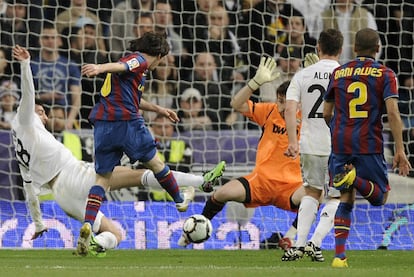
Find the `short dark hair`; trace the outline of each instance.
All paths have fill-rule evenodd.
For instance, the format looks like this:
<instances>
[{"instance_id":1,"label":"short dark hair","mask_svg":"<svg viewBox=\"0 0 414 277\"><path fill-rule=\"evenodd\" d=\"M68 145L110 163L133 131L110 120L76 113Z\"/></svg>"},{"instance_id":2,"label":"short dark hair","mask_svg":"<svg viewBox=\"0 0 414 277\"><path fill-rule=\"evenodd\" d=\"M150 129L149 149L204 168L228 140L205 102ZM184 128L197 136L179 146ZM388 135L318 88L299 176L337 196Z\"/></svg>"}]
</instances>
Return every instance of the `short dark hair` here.
<instances>
[{"instance_id":1,"label":"short dark hair","mask_svg":"<svg viewBox=\"0 0 414 277\"><path fill-rule=\"evenodd\" d=\"M336 56L341 50L343 45L343 41L344 39L342 34L339 30L335 29L327 29L323 31L320 34L318 41L319 46L322 53L328 55L332 56Z\"/></svg>"},{"instance_id":2,"label":"short dark hair","mask_svg":"<svg viewBox=\"0 0 414 277\"><path fill-rule=\"evenodd\" d=\"M135 18L134 23L137 23L137 20L141 18L150 18L152 22L154 21L152 13L148 12L140 12L142 13L138 13Z\"/></svg>"},{"instance_id":3,"label":"short dark hair","mask_svg":"<svg viewBox=\"0 0 414 277\"><path fill-rule=\"evenodd\" d=\"M39 105L43 107L44 107L44 103L40 98L36 97L35 98L35 105Z\"/></svg>"},{"instance_id":4,"label":"short dark hair","mask_svg":"<svg viewBox=\"0 0 414 277\"><path fill-rule=\"evenodd\" d=\"M375 52L379 43L380 39L378 33L374 30L370 28L363 28L356 33L355 38L355 50L358 51L362 51Z\"/></svg>"},{"instance_id":5,"label":"short dark hair","mask_svg":"<svg viewBox=\"0 0 414 277\"><path fill-rule=\"evenodd\" d=\"M276 93L277 91L277 96L281 96L285 97L286 95L287 90L290 84L290 80L288 80L284 82L278 87Z\"/></svg>"},{"instance_id":6,"label":"short dark hair","mask_svg":"<svg viewBox=\"0 0 414 277\"><path fill-rule=\"evenodd\" d=\"M44 22L43 20L42 26L42 30L47 29L56 29L56 27L54 23L55 22L48 21L50 20L45 20Z\"/></svg>"},{"instance_id":7,"label":"short dark hair","mask_svg":"<svg viewBox=\"0 0 414 277\"><path fill-rule=\"evenodd\" d=\"M143 34L140 38L135 39L129 42L129 46L128 50L133 51L133 52L138 51L147 54L151 56L156 56L161 55L162 58L168 54L170 50L169 45L166 39L166 33L161 34L153 32L148 32Z\"/></svg>"}]
</instances>

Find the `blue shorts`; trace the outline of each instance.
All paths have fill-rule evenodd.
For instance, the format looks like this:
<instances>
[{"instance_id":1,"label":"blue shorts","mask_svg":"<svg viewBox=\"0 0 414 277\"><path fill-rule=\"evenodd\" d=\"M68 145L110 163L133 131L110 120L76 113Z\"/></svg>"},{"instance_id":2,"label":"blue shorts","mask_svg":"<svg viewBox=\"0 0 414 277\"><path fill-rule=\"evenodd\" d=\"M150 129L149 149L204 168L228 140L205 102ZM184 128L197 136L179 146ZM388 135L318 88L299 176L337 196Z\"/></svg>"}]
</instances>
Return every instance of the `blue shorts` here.
<instances>
[{"instance_id":1,"label":"blue shorts","mask_svg":"<svg viewBox=\"0 0 414 277\"><path fill-rule=\"evenodd\" d=\"M136 119L138 120L122 121L96 121L94 124L94 140L95 162L95 167L96 173L101 174L112 172L115 166L119 165L124 152L129 158L132 164L137 161L146 162L152 159L157 153L156 143L153 136L144 124L142 120Z\"/></svg>"},{"instance_id":2,"label":"blue shorts","mask_svg":"<svg viewBox=\"0 0 414 277\"><path fill-rule=\"evenodd\" d=\"M386 192L390 190L387 167L383 154L350 154L352 155L344 154L331 154L329 161L329 166L330 184L332 184L332 180L335 175L343 172L344 165L349 163L353 164L356 169L356 175L361 178L368 180L379 186L382 192Z\"/></svg>"}]
</instances>

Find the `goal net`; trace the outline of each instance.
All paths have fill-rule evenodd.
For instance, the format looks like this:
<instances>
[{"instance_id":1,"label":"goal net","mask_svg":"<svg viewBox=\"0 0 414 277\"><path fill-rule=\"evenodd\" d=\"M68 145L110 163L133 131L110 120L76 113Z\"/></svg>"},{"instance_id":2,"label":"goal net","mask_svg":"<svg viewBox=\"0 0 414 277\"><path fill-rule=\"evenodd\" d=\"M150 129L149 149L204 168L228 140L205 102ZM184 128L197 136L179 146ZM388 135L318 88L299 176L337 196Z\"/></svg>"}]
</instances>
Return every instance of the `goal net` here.
<instances>
[{"instance_id":1,"label":"goal net","mask_svg":"<svg viewBox=\"0 0 414 277\"><path fill-rule=\"evenodd\" d=\"M60 105L59 98L67 108L66 115L76 106L72 97L78 85L81 92L79 115L72 131L81 138L83 159L92 158L93 148L92 128L87 118L98 97L105 76L90 78L80 75L81 64L114 62L127 53L128 42L148 30L167 32L171 52L155 71L149 72L143 97L150 102L180 110L181 123L177 124L174 139L184 141L191 151L190 161L173 161L171 168L187 168L191 173L201 174L223 160L227 163L222 182L249 173L255 166L256 147L261 135L261 128L230 109L230 98L253 76L262 54L273 55L287 77L272 87L270 99L265 91L256 91L252 97L252 101L274 101L274 90L302 66L301 59L306 52L314 51L322 17L327 22L335 22L335 18L326 17L333 1L302 1L298 0L276 1L191 1L184 0L164 1L109 1L10 0L0 2L1 43L0 63L8 62L3 73L0 65L0 82L12 80L19 86L19 65L11 59L11 49L16 43L26 47L31 51L33 66L46 69L34 73L36 87L39 94L53 91L58 96L48 106ZM24 198L22 182L14 155L10 130L4 128L0 133L0 247L17 248L74 248L81 223L67 217L48 194L41 196L43 217L50 231L35 241L30 240L34 230ZM186 213L179 213L161 190L140 190L133 188L108 193L101 210L115 222L123 232L124 239L119 248L126 249L153 249L180 248L177 244L184 219L193 214L200 214L209 193L197 192L195 201ZM396 72L400 86L400 110L404 125L404 141L410 162L414 165L414 105L413 48L414 4L410 1L358 0L351 10L358 10L364 17L361 24L374 24L380 35L382 45L379 60ZM414 177L402 178L391 169L394 143L385 123L385 154L389 168L391 191L388 203L381 207L370 206L364 199L358 199L352 215L352 227L347 249L413 249ZM274 207L249 209L232 202L212 220L214 230L212 238L205 243L192 246L198 249L260 249L260 242L277 232L286 233L296 215ZM186 103L192 103L202 101L202 113L188 118L184 112ZM302 19L307 25L308 34L303 42L296 39L294 23L300 24ZM64 59L57 61L45 61L36 57L50 57L50 40L55 40L58 54ZM334 249L334 238L332 232L323 242L322 249ZM48 23L53 23L58 35L45 34L43 30ZM143 113L149 127L156 123L155 114ZM348 50L352 48L350 44L353 25L346 32L345 46ZM83 2L87 6L71 7L71 2ZM299 16L293 8L304 15L298 22L292 19ZM3 104L1 121L6 120ZM207 8L196 4L203 2L209 3ZM346 58L352 57L352 51L346 51ZM287 2L276 7L273 2ZM299 55L294 51L289 47L300 49ZM160 150L166 159L170 155ZM325 11L325 17L319 16Z\"/></svg>"}]
</instances>

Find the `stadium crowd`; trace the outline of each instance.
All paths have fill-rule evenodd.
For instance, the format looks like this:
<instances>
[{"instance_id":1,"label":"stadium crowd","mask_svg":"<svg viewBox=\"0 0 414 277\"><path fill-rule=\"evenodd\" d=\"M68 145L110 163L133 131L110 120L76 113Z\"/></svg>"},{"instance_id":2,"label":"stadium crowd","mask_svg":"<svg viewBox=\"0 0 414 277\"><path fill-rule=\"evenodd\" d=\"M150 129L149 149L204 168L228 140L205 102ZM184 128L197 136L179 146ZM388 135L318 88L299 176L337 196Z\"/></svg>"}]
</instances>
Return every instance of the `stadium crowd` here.
<instances>
[{"instance_id":1,"label":"stadium crowd","mask_svg":"<svg viewBox=\"0 0 414 277\"><path fill-rule=\"evenodd\" d=\"M290 78L302 66L295 61L302 59L306 53L315 52L316 40L322 30L330 27L339 28L344 35L344 46L341 64L353 58L353 37L358 29L369 27L379 31L384 49L378 58L397 73L404 94L401 106L407 128L411 126L411 100L413 56L410 46L413 42L412 31L414 16L414 6L403 1L371 0L333 0L313 1L291 0L244 0L224 1L216 0L178 1L156 0L124 0L100 1L74 0L70 1L52 0L1 0L0 8L1 43L8 65L0 77L2 81L14 80L19 87L19 69L11 59L11 46L18 44L29 48L35 58L31 66L35 69L36 89L40 96L51 105L66 105L67 117L67 129L78 128L91 128L87 118L97 99L97 94L103 82L103 76L92 78L81 77L78 72L82 64L115 61L124 54L130 40L149 30L166 34L171 50L161 69L148 74L147 79L146 99L176 109L180 108L181 95L187 88L196 88L201 94L204 109L209 111L214 129L255 128L233 113L229 103L232 96L251 75L258 66L260 55L265 54L276 58L283 74L275 84L269 84L253 94L252 101L272 101L275 97L271 92L282 82ZM145 115L149 125L154 115Z\"/></svg>"}]
</instances>

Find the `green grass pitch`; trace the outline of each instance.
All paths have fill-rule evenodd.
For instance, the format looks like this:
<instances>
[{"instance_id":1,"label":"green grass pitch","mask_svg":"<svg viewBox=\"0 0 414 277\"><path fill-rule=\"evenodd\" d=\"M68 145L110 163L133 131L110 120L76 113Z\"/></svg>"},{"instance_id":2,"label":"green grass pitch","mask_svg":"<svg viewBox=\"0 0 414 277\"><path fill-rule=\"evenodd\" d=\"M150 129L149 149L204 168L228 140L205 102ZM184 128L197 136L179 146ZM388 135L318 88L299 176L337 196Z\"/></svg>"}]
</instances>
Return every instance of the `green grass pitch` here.
<instances>
[{"instance_id":1,"label":"green grass pitch","mask_svg":"<svg viewBox=\"0 0 414 277\"><path fill-rule=\"evenodd\" d=\"M414 251L347 251L349 268L334 269L330 265L333 255L333 251L323 251L326 261L322 263L312 262L306 256L302 260L291 262L282 262L280 258L282 254L282 250L177 250L110 250L105 258L85 257L77 257L72 255L72 250L17 250L1 249L0 254L0 276L39 276L43 277L52 276L102 277L109 276L165 276L169 277L178 276L193 276L197 277L206 276L220 277L225 276L251 276L255 277L268 276L325 276L334 277L345 276L349 277L366 276L414 276Z\"/></svg>"}]
</instances>

